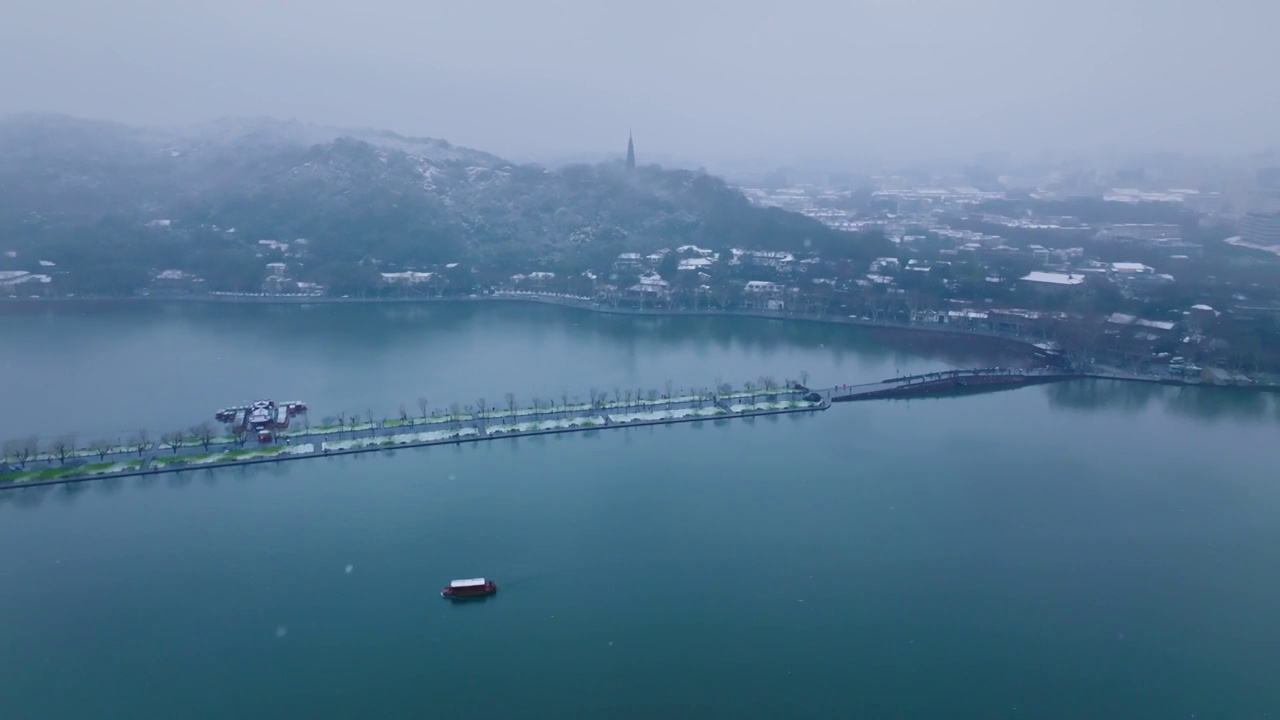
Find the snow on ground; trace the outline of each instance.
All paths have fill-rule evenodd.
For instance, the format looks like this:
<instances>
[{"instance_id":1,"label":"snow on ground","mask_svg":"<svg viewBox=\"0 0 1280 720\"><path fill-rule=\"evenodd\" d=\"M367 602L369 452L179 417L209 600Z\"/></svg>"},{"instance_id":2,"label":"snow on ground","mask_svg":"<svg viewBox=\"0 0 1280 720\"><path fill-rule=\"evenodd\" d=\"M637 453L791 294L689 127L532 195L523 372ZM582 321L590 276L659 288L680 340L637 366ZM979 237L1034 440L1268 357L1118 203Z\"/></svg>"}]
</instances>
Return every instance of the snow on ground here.
<instances>
[{"instance_id":1,"label":"snow on ground","mask_svg":"<svg viewBox=\"0 0 1280 720\"><path fill-rule=\"evenodd\" d=\"M469 427L458 430L444 431L432 431L359 438L322 443L322 448L329 451L371 447L377 447L425 442L438 441L474 435L478 433L478 429Z\"/></svg>"},{"instance_id":2,"label":"snow on ground","mask_svg":"<svg viewBox=\"0 0 1280 720\"><path fill-rule=\"evenodd\" d=\"M526 422L509 425L492 425L487 427L487 434L493 435L516 432L524 432L540 430L561 429L561 428L603 426L603 422L597 418L579 418L548 420L537 422Z\"/></svg>"},{"instance_id":3,"label":"snow on ground","mask_svg":"<svg viewBox=\"0 0 1280 720\"><path fill-rule=\"evenodd\" d=\"M151 461L151 465L158 468L177 463L186 462L190 456L178 455L169 455L167 456L157 456Z\"/></svg>"},{"instance_id":4,"label":"snow on ground","mask_svg":"<svg viewBox=\"0 0 1280 720\"><path fill-rule=\"evenodd\" d=\"M721 409L715 407L698 408L689 408L667 411L657 411L617 414L609 415L610 422L617 424L645 421L672 420L693 417L710 417L724 414Z\"/></svg>"},{"instance_id":5,"label":"snow on ground","mask_svg":"<svg viewBox=\"0 0 1280 720\"><path fill-rule=\"evenodd\" d=\"M139 464L135 461L130 462L120 462L112 464L107 467L93 470L88 474L95 475L108 474L112 473L129 471L139 469Z\"/></svg>"},{"instance_id":6,"label":"snow on ground","mask_svg":"<svg viewBox=\"0 0 1280 720\"><path fill-rule=\"evenodd\" d=\"M288 454L296 454L314 451L313 445L299 445L297 446L275 446L254 450L235 450L200 456L178 456L175 460L185 460L188 465L204 464L259 459Z\"/></svg>"},{"instance_id":7,"label":"snow on ground","mask_svg":"<svg viewBox=\"0 0 1280 720\"><path fill-rule=\"evenodd\" d=\"M310 443L286 446L282 452L282 454L305 454L312 453L316 450L314 444Z\"/></svg>"},{"instance_id":8,"label":"snow on ground","mask_svg":"<svg viewBox=\"0 0 1280 720\"><path fill-rule=\"evenodd\" d=\"M190 457L186 460L189 465L204 464L223 462L229 460L225 453L215 453L207 455Z\"/></svg>"},{"instance_id":9,"label":"snow on ground","mask_svg":"<svg viewBox=\"0 0 1280 720\"><path fill-rule=\"evenodd\" d=\"M184 460L189 465L206 465L212 462L233 462L237 460L255 460L265 457L282 454L283 448L276 451L274 447L269 450L257 450L217 452L210 455L201 455L184 457L180 455L173 460Z\"/></svg>"},{"instance_id":10,"label":"snow on ground","mask_svg":"<svg viewBox=\"0 0 1280 720\"><path fill-rule=\"evenodd\" d=\"M749 404L736 404L729 407L730 411L736 413L771 410L788 409L795 409L807 407L817 407L816 403L803 402L797 401L781 401L779 402Z\"/></svg>"}]
</instances>

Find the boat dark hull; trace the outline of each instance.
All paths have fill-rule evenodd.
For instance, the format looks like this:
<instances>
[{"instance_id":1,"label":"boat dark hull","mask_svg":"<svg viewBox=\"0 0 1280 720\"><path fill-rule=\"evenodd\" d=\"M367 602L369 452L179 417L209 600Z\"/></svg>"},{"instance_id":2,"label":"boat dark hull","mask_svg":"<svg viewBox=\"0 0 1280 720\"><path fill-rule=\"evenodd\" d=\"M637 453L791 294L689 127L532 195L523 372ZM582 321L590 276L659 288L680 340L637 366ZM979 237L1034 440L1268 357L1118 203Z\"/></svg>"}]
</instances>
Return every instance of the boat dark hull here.
<instances>
[{"instance_id":1,"label":"boat dark hull","mask_svg":"<svg viewBox=\"0 0 1280 720\"><path fill-rule=\"evenodd\" d=\"M441 596L445 599L457 601L483 599L491 597L497 593L496 585L490 588L462 593L447 588L441 592Z\"/></svg>"}]
</instances>

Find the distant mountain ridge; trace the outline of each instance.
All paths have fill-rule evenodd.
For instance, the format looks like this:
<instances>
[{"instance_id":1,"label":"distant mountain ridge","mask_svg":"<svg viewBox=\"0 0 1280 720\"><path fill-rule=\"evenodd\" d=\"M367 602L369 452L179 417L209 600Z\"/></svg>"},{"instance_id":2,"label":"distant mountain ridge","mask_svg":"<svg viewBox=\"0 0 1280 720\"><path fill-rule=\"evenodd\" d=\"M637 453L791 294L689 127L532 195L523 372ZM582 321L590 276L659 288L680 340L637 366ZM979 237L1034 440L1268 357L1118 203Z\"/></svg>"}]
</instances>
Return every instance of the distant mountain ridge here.
<instances>
[{"instance_id":1,"label":"distant mountain ridge","mask_svg":"<svg viewBox=\"0 0 1280 720\"><path fill-rule=\"evenodd\" d=\"M305 147L332 142L340 138L351 138L378 147L395 150L426 159L440 161L459 161L484 165L509 164L505 160L489 153L453 145L443 139L404 136L391 131L368 128L344 128L294 120L283 120L267 117L226 117L189 126L136 127L108 121L82 119L67 115L40 113L19 113L0 118L0 157L15 147L13 141L42 136L64 142L82 138L96 138L116 144L128 143L143 151L183 153L235 149L299 146Z\"/></svg>"},{"instance_id":2,"label":"distant mountain ridge","mask_svg":"<svg viewBox=\"0 0 1280 720\"><path fill-rule=\"evenodd\" d=\"M263 264L258 239L307 238L308 257L295 261L298 276L332 283L335 276L371 279L380 271L420 268L461 261L497 273L543 269L567 272L609 268L619 252L645 251L691 243L714 248L735 247L862 254L877 251L810 218L776 209L755 207L738 191L706 173L644 165L628 171L620 161L554 169L511 163L495 155L430 138L414 138L372 129L346 129L265 118L227 118L185 128L142 128L57 115L26 114L0 118L0 250L38 252L65 268L97 261L99 267L143 266L128 273L134 279L162 267L210 275L213 286L236 290L260 285Z\"/></svg>"}]
</instances>

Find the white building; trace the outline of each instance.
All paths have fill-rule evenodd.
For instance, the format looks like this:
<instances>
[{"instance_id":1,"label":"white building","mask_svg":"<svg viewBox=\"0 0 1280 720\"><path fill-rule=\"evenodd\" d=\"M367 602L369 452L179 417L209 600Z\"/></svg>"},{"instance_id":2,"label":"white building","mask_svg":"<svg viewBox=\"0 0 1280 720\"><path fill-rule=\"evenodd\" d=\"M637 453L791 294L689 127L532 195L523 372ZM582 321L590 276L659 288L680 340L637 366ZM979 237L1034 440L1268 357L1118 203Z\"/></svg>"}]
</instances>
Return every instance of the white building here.
<instances>
[{"instance_id":1,"label":"white building","mask_svg":"<svg viewBox=\"0 0 1280 720\"><path fill-rule=\"evenodd\" d=\"M639 277L639 282L629 287L628 292L631 298L643 301L653 301L665 298L669 292L669 283L655 273L647 273Z\"/></svg>"},{"instance_id":2,"label":"white building","mask_svg":"<svg viewBox=\"0 0 1280 720\"><path fill-rule=\"evenodd\" d=\"M874 260L870 265L869 272L874 273L882 273L887 270L895 270L899 269L900 265L898 258L894 257L881 257Z\"/></svg>"},{"instance_id":3,"label":"white building","mask_svg":"<svg viewBox=\"0 0 1280 720\"><path fill-rule=\"evenodd\" d=\"M681 259L678 264L678 270L683 271L701 271L710 267L715 263L711 258L704 257L689 258Z\"/></svg>"},{"instance_id":4,"label":"white building","mask_svg":"<svg viewBox=\"0 0 1280 720\"><path fill-rule=\"evenodd\" d=\"M428 282L434 275L434 273L428 272L403 271L403 272L380 273L382 280L389 284L395 284L410 285Z\"/></svg>"},{"instance_id":5,"label":"white building","mask_svg":"<svg viewBox=\"0 0 1280 720\"><path fill-rule=\"evenodd\" d=\"M1154 272L1154 268L1141 263L1131 262L1113 262L1110 269L1117 274L1124 275L1150 274Z\"/></svg>"},{"instance_id":6,"label":"white building","mask_svg":"<svg viewBox=\"0 0 1280 720\"><path fill-rule=\"evenodd\" d=\"M1032 271L1019 280L1043 293L1051 293L1070 292L1082 288L1086 278L1078 274Z\"/></svg>"},{"instance_id":7,"label":"white building","mask_svg":"<svg viewBox=\"0 0 1280 720\"><path fill-rule=\"evenodd\" d=\"M555 279L556 275L552 272L541 271L537 271L526 274L518 274L511 277L513 283L520 286L535 287L539 288L544 287L549 283Z\"/></svg>"},{"instance_id":8,"label":"white building","mask_svg":"<svg viewBox=\"0 0 1280 720\"><path fill-rule=\"evenodd\" d=\"M624 268L633 268L642 265L644 261L641 254L632 252L630 253L623 253L619 254L614 264L615 268L623 269Z\"/></svg>"},{"instance_id":9,"label":"white building","mask_svg":"<svg viewBox=\"0 0 1280 720\"><path fill-rule=\"evenodd\" d=\"M677 253L684 255L694 255L702 257L709 257L713 254L712 250L699 247L691 244L687 245L679 246L676 250Z\"/></svg>"},{"instance_id":10,"label":"white building","mask_svg":"<svg viewBox=\"0 0 1280 720\"><path fill-rule=\"evenodd\" d=\"M743 287L743 302L747 307L779 311L785 309L784 296L786 292L786 287L778 283L763 281L748 281Z\"/></svg>"}]
</instances>

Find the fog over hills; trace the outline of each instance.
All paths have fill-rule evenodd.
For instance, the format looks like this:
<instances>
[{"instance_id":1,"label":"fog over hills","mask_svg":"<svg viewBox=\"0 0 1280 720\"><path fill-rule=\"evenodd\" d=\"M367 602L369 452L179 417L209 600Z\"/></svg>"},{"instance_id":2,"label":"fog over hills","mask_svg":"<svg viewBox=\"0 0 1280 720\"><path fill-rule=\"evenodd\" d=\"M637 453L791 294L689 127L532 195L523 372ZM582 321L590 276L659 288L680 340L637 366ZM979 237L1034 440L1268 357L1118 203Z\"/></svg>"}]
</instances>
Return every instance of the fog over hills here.
<instances>
[{"instance_id":1,"label":"fog over hills","mask_svg":"<svg viewBox=\"0 0 1280 720\"><path fill-rule=\"evenodd\" d=\"M619 253L686 244L862 253L859 239L799 214L756 206L722 180L703 172L667 169L643 162L629 169L620 161L553 168L508 162L494 155L430 138L412 138L377 130L351 130L268 118L226 119L180 128L146 128L54 115L23 114L0 119L0 225L7 248L29 258L34 252L66 268L93 267L105 287L117 291L136 286L157 269L174 268L207 274L212 288L257 288L263 270L256 243L261 239L308 239L308 259L298 275L334 286L375 277L377 272L463 261L497 274L540 268L568 272L608 266Z\"/></svg>"}]
</instances>

